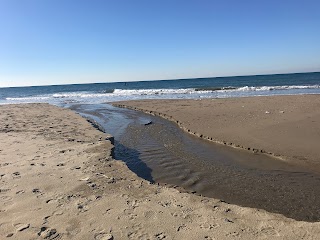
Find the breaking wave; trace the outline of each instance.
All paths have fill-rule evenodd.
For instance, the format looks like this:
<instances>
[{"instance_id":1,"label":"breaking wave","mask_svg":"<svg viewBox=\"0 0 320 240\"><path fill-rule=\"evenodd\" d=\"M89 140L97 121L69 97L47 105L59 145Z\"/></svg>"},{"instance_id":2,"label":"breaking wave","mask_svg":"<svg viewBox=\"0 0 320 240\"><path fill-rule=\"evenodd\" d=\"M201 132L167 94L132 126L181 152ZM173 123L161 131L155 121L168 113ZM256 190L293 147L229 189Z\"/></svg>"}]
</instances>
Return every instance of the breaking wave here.
<instances>
[{"instance_id":1,"label":"breaking wave","mask_svg":"<svg viewBox=\"0 0 320 240\"><path fill-rule=\"evenodd\" d=\"M96 91L61 92L46 94L27 96L11 97L7 97L5 101L13 103L18 102L24 103L31 102L67 103L75 102L84 103L111 102L114 101L159 98L172 98L170 99L179 98L217 98L236 97L281 94L293 94L316 93L320 93L320 85L289 85L287 86L248 86L236 87L232 86L216 87L189 88L171 89L112 89Z\"/></svg>"},{"instance_id":2,"label":"breaking wave","mask_svg":"<svg viewBox=\"0 0 320 240\"><path fill-rule=\"evenodd\" d=\"M154 95L177 94L186 94L215 92L241 91L268 91L279 90L302 89L319 89L320 85L304 85L300 86L293 85L289 86L260 86L252 87L254 86L235 87L231 86L225 87L210 87L198 88L176 89L115 89L112 94L119 95Z\"/></svg>"}]
</instances>

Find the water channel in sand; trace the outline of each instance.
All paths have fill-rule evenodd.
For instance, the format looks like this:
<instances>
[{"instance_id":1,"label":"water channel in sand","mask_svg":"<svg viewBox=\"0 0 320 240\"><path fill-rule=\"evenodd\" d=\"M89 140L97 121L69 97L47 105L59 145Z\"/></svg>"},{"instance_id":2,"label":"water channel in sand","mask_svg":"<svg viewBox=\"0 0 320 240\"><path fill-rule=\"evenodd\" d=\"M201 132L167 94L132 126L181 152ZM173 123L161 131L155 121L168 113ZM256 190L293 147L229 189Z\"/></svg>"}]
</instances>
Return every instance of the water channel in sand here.
<instances>
[{"instance_id":1,"label":"water channel in sand","mask_svg":"<svg viewBox=\"0 0 320 240\"><path fill-rule=\"evenodd\" d=\"M108 133L112 134L115 139L115 158L124 161L130 169L139 176L152 182L163 183L180 186L189 191L209 197L221 199L229 203L250 207L264 209L270 212L279 213L296 220L311 221L320 221L320 174L312 173L298 167L262 154L256 154L209 142L186 133L181 130L173 123L164 119L131 110L114 107L108 104L88 104L86 105L74 105L69 107L84 116L97 122Z\"/></svg>"}]
</instances>

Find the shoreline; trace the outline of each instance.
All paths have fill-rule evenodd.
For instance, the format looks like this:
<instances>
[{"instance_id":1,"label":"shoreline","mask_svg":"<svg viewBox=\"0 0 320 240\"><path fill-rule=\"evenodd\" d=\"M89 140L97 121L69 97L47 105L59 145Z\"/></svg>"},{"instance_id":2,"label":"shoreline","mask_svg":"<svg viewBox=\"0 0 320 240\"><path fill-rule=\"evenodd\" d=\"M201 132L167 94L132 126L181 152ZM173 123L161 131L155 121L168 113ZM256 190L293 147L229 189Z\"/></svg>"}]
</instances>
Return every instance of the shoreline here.
<instances>
[{"instance_id":1,"label":"shoreline","mask_svg":"<svg viewBox=\"0 0 320 240\"><path fill-rule=\"evenodd\" d=\"M0 236L6 239L144 239L228 239L232 238L255 239L268 239L276 237L280 239L299 239L303 238L314 239L320 234L320 222L312 223L292 220L279 214L269 213L263 210L236 206L217 199L208 198L180 192L175 189L151 184L132 173L123 162L114 159L110 156L113 146L110 140L111 136L98 131L88 121L69 109L64 109L46 104L0 105L0 172L1 180L0 203Z\"/></svg>"},{"instance_id":2,"label":"shoreline","mask_svg":"<svg viewBox=\"0 0 320 240\"><path fill-rule=\"evenodd\" d=\"M316 154L320 154L314 143L316 141L320 142L320 126L316 122L320 122L320 111L317 104L320 104L320 95L311 94L311 95L284 96L252 97L217 99L184 100L179 99L169 100L139 100L115 102L111 103L113 106L130 109L161 117L174 123L185 132L208 141L254 153L265 154L282 161L291 162L298 164L320 174L320 160ZM252 136L246 133L255 130L259 131L261 135L266 134L269 129L264 129L263 124L274 125L280 124L285 125L287 121L301 120L300 111L310 104L312 104L312 110L308 109L309 113L314 110L312 122L316 124L314 138L310 141L313 141L313 156L308 159L306 150L300 151L298 157L283 153L280 147L272 149L272 144L269 144L274 140L273 131L268 138L248 141L246 139ZM285 130L294 132L296 128L310 128L304 123L300 125L294 123ZM296 113L291 114L287 119L279 119L294 111L288 109L290 104L294 105ZM237 131L245 121L247 121L253 126L244 126L246 131ZM239 137L233 137L233 132L228 130L229 125L235 124L236 125L233 129ZM231 109L235 109L234 105L237 105L238 109L235 117L229 108L231 103ZM285 142L290 137L284 135L281 144L286 145ZM277 116L267 122L266 118L277 114ZM217 135L214 131L213 128L221 128ZM294 103L282 104L288 99ZM267 100L271 100L272 104L264 104ZM215 107L219 109L217 115L214 112ZM242 108L247 108L245 113L241 113ZM241 125L236 123L237 120L241 121ZM259 128L253 129L257 123ZM217 120L219 126L215 126ZM251 120L251 116L256 119ZM208 121L204 121L205 116ZM209 133L204 133L210 129ZM210 124L209 120L214 122ZM222 131L228 131L227 134ZM296 107L295 105L301 105Z\"/></svg>"}]
</instances>

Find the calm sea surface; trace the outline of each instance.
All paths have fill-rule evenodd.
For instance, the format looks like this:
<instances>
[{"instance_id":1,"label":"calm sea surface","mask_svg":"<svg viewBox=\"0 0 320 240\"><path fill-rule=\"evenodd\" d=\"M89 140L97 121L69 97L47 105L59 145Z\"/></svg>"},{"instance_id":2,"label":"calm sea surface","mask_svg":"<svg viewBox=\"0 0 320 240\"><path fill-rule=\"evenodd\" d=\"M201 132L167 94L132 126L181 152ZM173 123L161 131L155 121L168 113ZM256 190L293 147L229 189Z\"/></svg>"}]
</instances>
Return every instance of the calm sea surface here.
<instances>
[{"instance_id":1,"label":"calm sea surface","mask_svg":"<svg viewBox=\"0 0 320 240\"><path fill-rule=\"evenodd\" d=\"M63 106L75 103L100 103L124 100L145 99L173 99L180 98L184 99L193 98L221 98L234 97L276 95L309 94L320 94L320 72L316 73L280 74L272 75L205 78L153 81L110 83L82 84L45 86L10 88L0 88L0 104L13 103L47 102L58 105Z\"/></svg>"}]
</instances>

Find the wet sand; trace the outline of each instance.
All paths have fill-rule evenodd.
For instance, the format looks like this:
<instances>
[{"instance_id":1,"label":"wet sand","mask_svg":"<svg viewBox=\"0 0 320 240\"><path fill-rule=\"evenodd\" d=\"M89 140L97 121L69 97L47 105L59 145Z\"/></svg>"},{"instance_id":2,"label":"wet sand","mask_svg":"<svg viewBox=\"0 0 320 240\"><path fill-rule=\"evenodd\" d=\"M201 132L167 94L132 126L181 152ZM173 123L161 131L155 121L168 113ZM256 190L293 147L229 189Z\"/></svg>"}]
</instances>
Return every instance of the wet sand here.
<instances>
[{"instance_id":1,"label":"wet sand","mask_svg":"<svg viewBox=\"0 0 320 240\"><path fill-rule=\"evenodd\" d=\"M251 97L242 98L189 100L149 100L112 103L116 106L125 107L138 110L160 116L177 123L181 128L190 133L207 140L254 152L258 152L268 154L278 158L314 171L320 172L320 153L319 149L320 135L320 95L297 95L291 96Z\"/></svg>"},{"instance_id":2,"label":"wet sand","mask_svg":"<svg viewBox=\"0 0 320 240\"><path fill-rule=\"evenodd\" d=\"M112 147L110 136L98 131L83 118L71 111L44 104L29 104L27 105L10 105L0 106L0 221L0 239L233 239L237 238L249 239L317 239L320 233L320 223L298 222L280 215L252 208L240 207L217 200L180 192L175 189L151 184L135 175L120 161L116 161L111 157Z\"/></svg>"}]
</instances>

